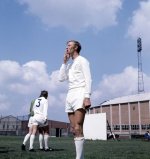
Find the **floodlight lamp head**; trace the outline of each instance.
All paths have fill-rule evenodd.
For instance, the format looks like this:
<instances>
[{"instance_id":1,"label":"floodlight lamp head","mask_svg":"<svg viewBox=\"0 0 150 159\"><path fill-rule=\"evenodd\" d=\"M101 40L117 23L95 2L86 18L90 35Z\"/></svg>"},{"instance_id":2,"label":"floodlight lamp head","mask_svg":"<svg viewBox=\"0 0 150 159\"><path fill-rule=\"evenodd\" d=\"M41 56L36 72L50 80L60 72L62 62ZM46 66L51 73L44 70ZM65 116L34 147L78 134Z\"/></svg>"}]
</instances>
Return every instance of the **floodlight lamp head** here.
<instances>
[{"instance_id":1,"label":"floodlight lamp head","mask_svg":"<svg viewBox=\"0 0 150 159\"><path fill-rule=\"evenodd\" d=\"M141 52L142 48L142 41L140 37L137 39L137 51L140 52Z\"/></svg>"}]
</instances>

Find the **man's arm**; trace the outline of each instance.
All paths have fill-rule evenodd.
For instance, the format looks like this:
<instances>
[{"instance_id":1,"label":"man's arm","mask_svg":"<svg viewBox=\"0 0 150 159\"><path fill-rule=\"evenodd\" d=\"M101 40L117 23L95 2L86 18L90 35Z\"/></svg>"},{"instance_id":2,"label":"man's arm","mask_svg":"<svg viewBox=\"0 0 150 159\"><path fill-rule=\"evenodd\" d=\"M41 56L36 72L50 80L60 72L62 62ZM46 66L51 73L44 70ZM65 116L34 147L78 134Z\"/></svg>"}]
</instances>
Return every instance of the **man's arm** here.
<instances>
[{"instance_id":1,"label":"man's arm","mask_svg":"<svg viewBox=\"0 0 150 159\"><path fill-rule=\"evenodd\" d=\"M70 59L70 55L66 52L65 51L63 59L63 63L59 71L59 81L62 82L68 79L68 66L70 65L67 65L68 60Z\"/></svg>"},{"instance_id":2,"label":"man's arm","mask_svg":"<svg viewBox=\"0 0 150 159\"><path fill-rule=\"evenodd\" d=\"M91 95L91 86L92 82L90 69L89 62L85 59L82 63L82 71L84 75L86 85L85 86L85 93L84 97L85 97L83 102L85 110L86 109L88 109L91 105L90 97Z\"/></svg>"},{"instance_id":3,"label":"man's arm","mask_svg":"<svg viewBox=\"0 0 150 159\"><path fill-rule=\"evenodd\" d=\"M48 100L43 101L45 102L44 105L43 114L45 118L46 120L47 118L48 114L47 116L48 112Z\"/></svg>"},{"instance_id":4,"label":"man's arm","mask_svg":"<svg viewBox=\"0 0 150 159\"><path fill-rule=\"evenodd\" d=\"M62 64L61 68L60 66L59 75L59 81L62 82L68 79L67 70L67 65L66 64Z\"/></svg>"},{"instance_id":5,"label":"man's arm","mask_svg":"<svg viewBox=\"0 0 150 159\"><path fill-rule=\"evenodd\" d=\"M32 100L30 107L30 116L34 116L33 106L35 101L36 100Z\"/></svg>"},{"instance_id":6,"label":"man's arm","mask_svg":"<svg viewBox=\"0 0 150 159\"><path fill-rule=\"evenodd\" d=\"M89 63L86 59L82 61L82 71L84 75L86 85L85 86L85 98L90 98L91 94L91 86L92 82L90 68Z\"/></svg>"}]
</instances>

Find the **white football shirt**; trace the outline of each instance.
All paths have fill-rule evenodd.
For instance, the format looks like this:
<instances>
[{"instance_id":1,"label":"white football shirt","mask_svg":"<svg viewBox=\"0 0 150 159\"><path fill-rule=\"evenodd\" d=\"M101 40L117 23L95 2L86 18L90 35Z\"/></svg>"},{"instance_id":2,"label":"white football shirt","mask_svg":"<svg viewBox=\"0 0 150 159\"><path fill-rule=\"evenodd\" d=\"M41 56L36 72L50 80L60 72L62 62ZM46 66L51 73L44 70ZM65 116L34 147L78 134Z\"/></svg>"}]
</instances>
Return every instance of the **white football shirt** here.
<instances>
[{"instance_id":1,"label":"white football shirt","mask_svg":"<svg viewBox=\"0 0 150 159\"><path fill-rule=\"evenodd\" d=\"M43 116L44 116L45 119L47 119L48 105L48 100L43 97L40 97L36 99L33 106L34 116L35 114L39 114Z\"/></svg>"},{"instance_id":2,"label":"white football shirt","mask_svg":"<svg viewBox=\"0 0 150 159\"><path fill-rule=\"evenodd\" d=\"M69 82L69 89L79 88L81 87L85 87L85 91L84 96L85 98L89 98L91 94L91 84L92 82L90 69L88 60L80 55L74 59L72 64L62 64L62 65L59 72L59 80L62 81L68 80Z\"/></svg>"}]
</instances>

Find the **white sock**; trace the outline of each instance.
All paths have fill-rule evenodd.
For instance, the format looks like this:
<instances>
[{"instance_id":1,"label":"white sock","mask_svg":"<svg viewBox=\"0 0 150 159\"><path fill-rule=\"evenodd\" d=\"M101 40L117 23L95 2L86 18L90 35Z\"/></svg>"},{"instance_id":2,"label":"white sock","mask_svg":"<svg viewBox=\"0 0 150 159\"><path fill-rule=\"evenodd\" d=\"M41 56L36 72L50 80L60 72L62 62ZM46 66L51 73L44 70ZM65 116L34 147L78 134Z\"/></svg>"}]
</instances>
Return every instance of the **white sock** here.
<instances>
[{"instance_id":1,"label":"white sock","mask_svg":"<svg viewBox=\"0 0 150 159\"><path fill-rule=\"evenodd\" d=\"M84 137L78 137L74 138L76 150L76 159L84 159L83 151L84 141Z\"/></svg>"},{"instance_id":2,"label":"white sock","mask_svg":"<svg viewBox=\"0 0 150 159\"><path fill-rule=\"evenodd\" d=\"M36 136L32 134L30 137L30 148L28 149L33 149L33 145L35 137Z\"/></svg>"},{"instance_id":3,"label":"white sock","mask_svg":"<svg viewBox=\"0 0 150 159\"><path fill-rule=\"evenodd\" d=\"M41 134L39 134L39 139L40 149L43 149L43 135Z\"/></svg>"},{"instance_id":4,"label":"white sock","mask_svg":"<svg viewBox=\"0 0 150 159\"><path fill-rule=\"evenodd\" d=\"M30 134L29 133L27 134L26 135L24 138L23 144L26 145L26 143L30 137Z\"/></svg>"},{"instance_id":5,"label":"white sock","mask_svg":"<svg viewBox=\"0 0 150 159\"><path fill-rule=\"evenodd\" d=\"M48 141L49 135L45 134L47 135L44 135L44 137L45 149L46 149L50 148L48 146Z\"/></svg>"}]
</instances>

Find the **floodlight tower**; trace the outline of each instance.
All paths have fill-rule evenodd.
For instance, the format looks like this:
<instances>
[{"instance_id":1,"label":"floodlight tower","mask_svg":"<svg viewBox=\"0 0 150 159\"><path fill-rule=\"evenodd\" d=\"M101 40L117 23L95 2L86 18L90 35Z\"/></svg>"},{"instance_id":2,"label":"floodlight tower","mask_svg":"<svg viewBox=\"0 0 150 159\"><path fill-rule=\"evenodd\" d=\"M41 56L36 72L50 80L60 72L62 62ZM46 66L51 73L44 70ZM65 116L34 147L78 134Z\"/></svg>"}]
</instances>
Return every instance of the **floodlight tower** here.
<instances>
[{"instance_id":1,"label":"floodlight tower","mask_svg":"<svg viewBox=\"0 0 150 159\"><path fill-rule=\"evenodd\" d=\"M137 48L138 62L138 93L140 93L144 92L144 83L143 79L142 64L142 59L141 55L142 47L142 39L139 37L137 40Z\"/></svg>"}]
</instances>

